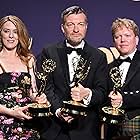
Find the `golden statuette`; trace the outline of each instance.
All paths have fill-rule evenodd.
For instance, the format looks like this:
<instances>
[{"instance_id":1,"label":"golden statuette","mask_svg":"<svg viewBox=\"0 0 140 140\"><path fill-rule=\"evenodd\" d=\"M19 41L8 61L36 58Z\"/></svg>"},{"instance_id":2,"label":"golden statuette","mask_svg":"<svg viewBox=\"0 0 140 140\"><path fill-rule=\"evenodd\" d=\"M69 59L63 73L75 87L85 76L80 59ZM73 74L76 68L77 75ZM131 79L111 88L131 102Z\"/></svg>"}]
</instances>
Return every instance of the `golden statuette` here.
<instances>
[{"instance_id":1,"label":"golden statuette","mask_svg":"<svg viewBox=\"0 0 140 140\"><path fill-rule=\"evenodd\" d=\"M124 110L120 109L120 106L115 106L111 105L113 106L108 107L110 106L106 106L102 108L103 112L104 112L103 121L113 124L117 124L123 121L124 115ZM118 90L119 92L122 86L121 82L122 76L122 74L119 68L117 67L115 67L110 70L110 75L111 79L114 84L113 88L114 94L114 95L117 94Z\"/></svg>"},{"instance_id":2,"label":"golden statuette","mask_svg":"<svg viewBox=\"0 0 140 140\"><path fill-rule=\"evenodd\" d=\"M76 59L76 62L74 59L76 58L73 58L73 65L74 73L75 73L72 81L70 85L70 88L77 87L78 85L78 83L82 82L87 76L89 72L90 68L90 62L89 62L83 58L81 56L80 59ZM71 100L69 101L63 101L64 105L64 107L60 110L67 113L73 116L86 116L86 111L85 111L87 107L87 106L82 103L78 101Z\"/></svg>"},{"instance_id":3,"label":"golden statuette","mask_svg":"<svg viewBox=\"0 0 140 140\"><path fill-rule=\"evenodd\" d=\"M35 76L36 76L39 81L40 79L40 89L39 87L38 92L37 96L39 96L44 93L47 82L47 80L49 73L53 72L55 70L56 66L56 62L55 62L51 59L45 59L42 64L42 70L44 71L40 72L35 72ZM33 116L37 116L39 117L44 116L48 116L52 115L51 111L50 110L51 105L48 101L47 103L33 103L28 105L29 107L29 111Z\"/></svg>"}]
</instances>

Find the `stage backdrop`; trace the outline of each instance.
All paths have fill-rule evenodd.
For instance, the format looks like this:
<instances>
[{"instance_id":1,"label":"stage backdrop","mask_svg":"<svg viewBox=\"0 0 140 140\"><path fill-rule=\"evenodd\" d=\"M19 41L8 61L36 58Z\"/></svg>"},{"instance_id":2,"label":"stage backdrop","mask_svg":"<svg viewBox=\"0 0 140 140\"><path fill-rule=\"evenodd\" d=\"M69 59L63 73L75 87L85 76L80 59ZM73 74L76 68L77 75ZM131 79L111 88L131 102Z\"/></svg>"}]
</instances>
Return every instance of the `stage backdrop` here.
<instances>
[{"instance_id":1,"label":"stage backdrop","mask_svg":"<svg viewBox=\"0 0 140 140\"><path fill-rule=\"evenodd\" d=\"M132 19L136 21L140 28L140 2L134 2L131 0L11 0L1 0L0 5L0 17L2 17L10 14L15 15L21 18L25 23L33 39L32 51L33 51L35 55L39 54L40 53L42 48L47 44L59 41L59 40L63 39L63 34L61 33L60 26L60 15L63 10L67 7L74 5L79 5L84 8L87 12L88 13L89 23L87 35L86 40L92 45L96 47L103 46L109 47L112 43L111 33L110 29L112 21L118 17L124 17Z\"/></svg>"}]
</instances>

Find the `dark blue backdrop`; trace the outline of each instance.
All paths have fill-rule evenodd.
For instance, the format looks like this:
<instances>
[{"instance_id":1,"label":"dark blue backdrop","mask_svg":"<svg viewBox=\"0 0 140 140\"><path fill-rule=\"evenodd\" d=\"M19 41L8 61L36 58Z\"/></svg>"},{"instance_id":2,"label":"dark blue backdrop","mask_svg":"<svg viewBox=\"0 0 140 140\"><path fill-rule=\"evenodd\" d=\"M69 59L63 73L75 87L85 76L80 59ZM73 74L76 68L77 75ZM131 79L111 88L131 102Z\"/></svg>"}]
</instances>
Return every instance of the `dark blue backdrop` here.
<instances>
[{"instance_id":1,"label":"dark blue backdrop","mask_svg":"<svg viewBox=\"0 0 140 140\"><path fill-rule=\"evenodd\" d=\"M111 45L112 45L112 41L110 29L112 21L116 18L119 17L124 17L132 19L136 21L140 28L140 2L134 2L130 0L11 0L1 0L0 5L0 17L2 17L10 14L18 16L24 21L30 33L30 34L33 38L33 44L32 49L35 55L37 55L41 50L44 46L46 44L59 41L59 40L63 39L63 34L61 33L60 26L60 15L63 9L72 5L79 5L84 8L87 12L89 17L89 26L87 36L86 38L88 42L92 45L96 47L98 47L102 45L107 47Z\"/></svg>"}]
</instances>

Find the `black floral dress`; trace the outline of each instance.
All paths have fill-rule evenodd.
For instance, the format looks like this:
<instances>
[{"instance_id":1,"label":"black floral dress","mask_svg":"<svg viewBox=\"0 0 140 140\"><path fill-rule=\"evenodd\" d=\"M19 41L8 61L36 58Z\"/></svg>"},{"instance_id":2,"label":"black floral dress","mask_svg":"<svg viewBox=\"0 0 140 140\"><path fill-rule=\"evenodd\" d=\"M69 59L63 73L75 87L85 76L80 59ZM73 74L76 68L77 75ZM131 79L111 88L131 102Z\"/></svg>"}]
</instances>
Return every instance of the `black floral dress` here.
<instances>
[{"instance_id":1,"label":"black floral dress","mask_svg":"<svg viewBox=\"0 0 140 140\"><path fill-rule=\"evenodd\" d=\"M19 73L13 72L8 72L10 73L3 72L5 73L0 74L0 103L1 105L5 105L8 108L13 108L17 106L24 106L31 102L31 100L29 96L28 95L28 90L30 89L31 85L31 77L29 73L23 72ZM30 121L26 120L27 121L23 121L7 115L0 114L0 139L2 138L5 140L38 140L39 138L39 133L30 127Z\"/></svg>"}]
</instances>

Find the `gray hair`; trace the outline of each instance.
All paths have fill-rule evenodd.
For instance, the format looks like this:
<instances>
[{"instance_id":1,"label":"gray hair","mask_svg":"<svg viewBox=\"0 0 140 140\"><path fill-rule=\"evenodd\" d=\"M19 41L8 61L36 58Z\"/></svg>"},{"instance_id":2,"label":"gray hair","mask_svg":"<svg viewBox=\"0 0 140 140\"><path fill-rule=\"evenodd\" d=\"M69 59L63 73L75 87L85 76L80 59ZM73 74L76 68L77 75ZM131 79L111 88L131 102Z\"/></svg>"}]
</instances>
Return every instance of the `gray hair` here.
<instances>
[{"instance_id":1,"label":"gray hair","mask_svg":"<svg viewBox=\"0 0 140 140\"><path fill-rule=\"evenodd\" d=\"M73 6L69 7L62 12L61 14L61 18L63 25L65 22L65 17L69 16L71 14L78 14L82 13L85 14L86 18L86 22L88 22L87 18L87 14L84 9L78 6Z\"/></svg>"}]
</instances>

